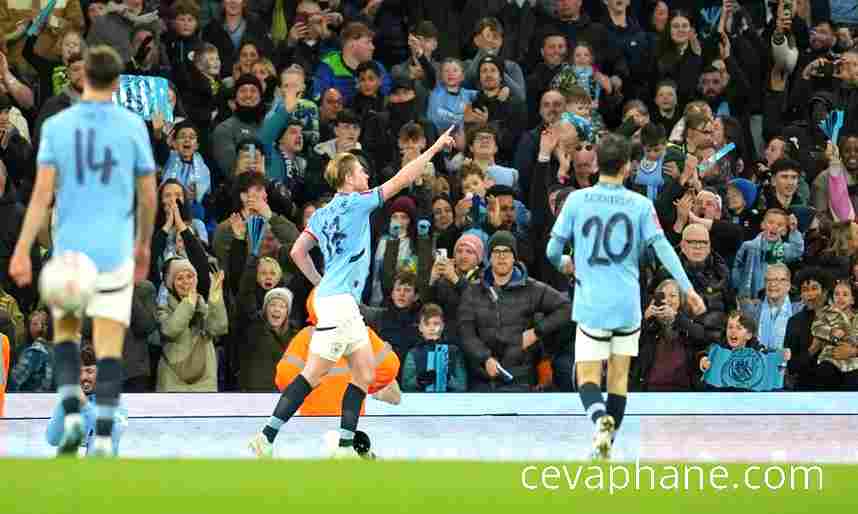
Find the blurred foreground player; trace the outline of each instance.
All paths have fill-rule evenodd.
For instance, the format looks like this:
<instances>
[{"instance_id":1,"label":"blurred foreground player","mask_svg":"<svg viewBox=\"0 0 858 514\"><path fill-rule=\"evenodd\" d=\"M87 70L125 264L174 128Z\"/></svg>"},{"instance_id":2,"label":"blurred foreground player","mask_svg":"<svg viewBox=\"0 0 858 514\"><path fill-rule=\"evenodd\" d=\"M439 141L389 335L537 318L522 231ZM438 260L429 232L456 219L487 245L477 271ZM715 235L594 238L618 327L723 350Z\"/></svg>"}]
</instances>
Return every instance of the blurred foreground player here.
<instances>
[{"instance_id":1,"label":"blurred foreground player","mask_svg":"<svg viewBox=\"0 0 858 514\"><path fill-rule=\"evenodd\" d=\"M85 314L93 318L93 338L97 358L96 417L94 446L90 454L106 457L113 454L111 436L121 388L121 358L125 330L129 326L134 283L148 274L150 245L156 205L155 164L145 124L140 117L112 102L112 93L118 86L122 63L116 51L106 45L89 48L85 58L84 91L79 103L48 119L43 126L38 156L38 171L32 197L10 265L10 275L20 287L33 281L30 251L37 233L48 218L56 194L54 255L75 252L87 256L97 267L96 292L85 308ZM63 436L59 444L58 454L75 455L85 436L81 417L80 356L79 350L80 314L54 310L55 374L59 400L65 413ZM135 236L135 190L136 194L136 241Z\"/></svg>"},{"instance_id":2,"label":"blurred foreground player","mask_svg":"<svg viewBox=\"0 0 858 514\"><path fill-rule=\"evenodd\" d=\"M80 382L82 392L81 399L81 414L85 436L85 446L87 455L95 450L95 433L97 413L97 409L92 403L98 399L94 397L96 378L96 359L94 351L91 345L82 345L80 353L81 357ZM65 412L62 403L58 403L54 410L46 431L47 442L52 446L58 446L63 439ZM114 457L118 455L120 438L127 424L128 414L126 408L119 406L114 415L114 427L111 435L113 446L112 450Z\"/></svg>"},{"instance_id":3,"label":"blurred foreground player","mask_svg":"<svg viewBox=\"0 0 858 514\"><path fill-rule=\"evenodd\" d=\"M271 457L273 443L280 429L297 411L311 392L344 355L348 360L352 378L343 396L339 446L334 452L334 457L357 457L353 442L361 406L374 377L375 367L374 356L365 323L358 306L368 275L371 256L369 214L416 180L424 171L426 165L440 150L453 144L449 128L428 150L402 168L396 175L379 187L369 190L368 174L356 156L346 153L338 154L327 166L324 177L337 192L333 200L315 212L304 231L293 245L290 255L298 268L317 287L314 308L319 318L310 343L310 354L303 370L286 388L266 426L250 442L251 449L259 457ZM308 253L318 244L324 259L325 274L321 277Z\"/></svg>"},{"instance_id":4,"label":"blurred foreground player","mask_svg":"<svg viewBox=\"0 0 858 514\"><path fill-rule=\"evenodd\" d=\"M341 402L346 389L351 380L351 375L346 358L341 358L322 381L305 400L299 411L303 416L328 416L341 415ZM368 392L378 400L397 405L401 399L401 392L396 380L400 365L400 361L390 345L381 339L371 328L367 328L376 366L374 382L369 386ZM290 342L277 367L275 382L281 392L291 383L304 368L310 349L311 338L317 323L313 302L315 291L307 299L308 318L309 326L301 330Z\"/></svg>"},{"instance_id":5,"label":"blurred foreground player","mask_svg":"<svg viewBox=\"0 0 858 514\"><path fill-rule=\"evenodd\" d=\"M600 177L597 186L576 191L569 195L553 228L546 253L550 262L565 275L574 275L575 293L572 318L577 324L575 347L579 393L585 410L595 425L593 457L608 460L615 431L619 428L625 410L630 360L637 355L641 320L639 277L640 260L649 246L677 281L693 313L699 314L705 311L705 305L693 288L677 256L660 227L654 206L648 198L624 188L623 183L630 169L630 145L624 137L609 134L600 143L597 154ZM608 360L608 396L607 406L601 393L602 363ZM563 253L568 244L572 246L574 261Z\"/></svg>"}]
</instances>

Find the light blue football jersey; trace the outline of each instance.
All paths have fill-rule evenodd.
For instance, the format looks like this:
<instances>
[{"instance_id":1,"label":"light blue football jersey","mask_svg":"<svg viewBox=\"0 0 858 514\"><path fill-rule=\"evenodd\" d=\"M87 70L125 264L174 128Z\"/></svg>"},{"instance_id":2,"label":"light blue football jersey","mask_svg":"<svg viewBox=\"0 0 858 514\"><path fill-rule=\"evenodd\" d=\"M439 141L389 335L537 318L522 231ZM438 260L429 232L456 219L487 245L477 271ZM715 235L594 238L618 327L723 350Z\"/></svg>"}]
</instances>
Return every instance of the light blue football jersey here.
<instances>
[{"instance_id":1,"label":"light blue football jersey","mask_svg":"<svg viewBox=\"0 0 858 514\"><path fill-rule=\"evenodd\" d=\"M371 230L369 217L371 212L383 204L383 195L380 187L360 193L339 193L326 206L315 211L308 223L307 231L316 239L323 255L325 270L316 292L317 297L325 297L344 294L350 294L359 303L369 273L371 257Z\"/></svg>"},{"instance_id":2,"label":"light blue football jersey","mask_svg":"<svg viewBox=\"0 0 858 514\"><path fill-rule=\"evenodd\" d=\"M117 269L132 259L135 234L135 203L136 179L155 172L156 167L146 127L141 118L124 108L109 102L81 102L49 118L42 128L37 160L40 166L52 166L56 171L56 216L53 235L56 254L71 251L83 253L93 260L99 272L109 272Z\"/></svg>"},{"instance_id":3,"label":"light blue football jersey","mask_svg":"<svg viewBox=\"0 0 858 514\"><path fill-rule=\"evenodd\" d=\"M606 330L637 329L642 319L639 277L640 261L647 246L664 237L652 202L645 197L621 186L600 183L595 186L573 192L567 199L552 230L552 238L573 244L573 256L575 267L575 289L572 319L589 328Z\"/></svg>"}]
</instances>

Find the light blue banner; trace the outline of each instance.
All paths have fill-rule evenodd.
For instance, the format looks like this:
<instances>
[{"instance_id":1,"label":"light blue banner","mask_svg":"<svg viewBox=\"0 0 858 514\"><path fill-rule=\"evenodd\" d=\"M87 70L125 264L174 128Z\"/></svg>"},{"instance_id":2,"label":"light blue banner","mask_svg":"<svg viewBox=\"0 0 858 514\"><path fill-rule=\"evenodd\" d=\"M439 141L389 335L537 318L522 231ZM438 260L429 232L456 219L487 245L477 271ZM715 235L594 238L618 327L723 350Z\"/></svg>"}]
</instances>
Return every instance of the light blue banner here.
<instances>
[{"instance_id":1,"label":"light blue banner","mask_svg":"<svg viewBox=\"0 0 858 514\"><path fill-rule=\"evenodd\" d=\"M748 348L733 350L717 345L713 345L709 352L710 367L704 374L704 379L707 384L717 387L737 388L756 391L771 391L783 388L785 365L783 350L763 352Z\"/></svg>"},{"instance_id":2,"label":"light blue banner","mask_svg":"<svg viewBox=\"0 0 858 514\"><path fill-rule=\"evenodd\" d=\"M173 108L169 101L169 84L167 79L160 77L129 75L121 75L119 81L119 91L113 94L114 102L125 107L141 116L145 120L150 121L155 113L159 112L163 115L165 123L173 123Z\"/></svg>"}]
</instances>

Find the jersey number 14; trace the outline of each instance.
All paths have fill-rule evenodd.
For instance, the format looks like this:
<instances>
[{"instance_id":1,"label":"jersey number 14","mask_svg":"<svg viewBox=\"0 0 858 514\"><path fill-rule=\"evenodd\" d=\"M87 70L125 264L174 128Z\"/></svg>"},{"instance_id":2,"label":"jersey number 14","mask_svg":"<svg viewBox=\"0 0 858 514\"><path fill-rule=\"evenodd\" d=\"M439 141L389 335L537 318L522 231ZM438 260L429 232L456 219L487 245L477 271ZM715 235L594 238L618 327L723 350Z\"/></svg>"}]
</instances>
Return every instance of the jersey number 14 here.
<instances>
[{"instance_id":1,"label":"jersey number 14","mask_svg":"<svg viewBox=\"0 0 858 514\"><path fill-rule=\"evenodd\" d=\"M95 129L91 128L87 131L86 137L84 142L84 135L81 129L75 129L75 152L76 174L77 180L79 184L85 183L85 175L87 171L90 173L100 173L100 181L103 185L109 183L113 168L119 162L113 159L112 151L110 147L104 147L103 152L103 157L101 162L95 162Z\"/></svg>"}]
</instances>

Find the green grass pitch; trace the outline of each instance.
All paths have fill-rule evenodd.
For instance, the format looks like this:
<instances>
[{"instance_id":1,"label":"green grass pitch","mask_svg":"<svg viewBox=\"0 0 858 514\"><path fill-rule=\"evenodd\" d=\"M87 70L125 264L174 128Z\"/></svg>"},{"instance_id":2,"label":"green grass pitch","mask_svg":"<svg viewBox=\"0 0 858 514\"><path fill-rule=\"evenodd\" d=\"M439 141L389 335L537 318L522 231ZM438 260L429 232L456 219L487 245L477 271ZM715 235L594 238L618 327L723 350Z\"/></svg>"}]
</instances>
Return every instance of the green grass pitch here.
<instances>
[{"instance_id":1,"label":"green grass pitch","mask_svg":"<svg viewBox=\"0 0 858 514\"><path fill-rule=\"evenodd\" d=\"M726 489L717 491L707 482L700 491L696 472L690 474L689 490L676 490L683 487L683 465L675 464L679 481L671 481L671 473L658 469L655 492L650 490L650 474L641 474L641 491L635 488L635 463L624 466L630 485L624 490L609 491L609 476L613 472L616 485L621 485L623 472L618 465L593 466L588 463L508 463L429 461L305 461L285 460L261 461L243 460L0 460L3 479L0 495L0 511L4 514L94 514L98 513L125 514L250 514L275 512L313 514L332 512L357 513L429 512L435 514L464 514L514 512L518 514L546 514L555 512L610 513L700 513L737 514L842 512L858 503L855 486L858 481L858 467L822 466L821 482L812 480L808 491L798 478L796 490L790 490L789 465L778 465L784 472L770 471L770 483L776 485L782 475L786 481L780 490L749 489L740 484L748 465L724 465ZM752 474L755 484L763 483L763 470ZM715 464L700 465L708 474ZM578 476L575 490L569 484Z\"/></svg>"}]
</instances>

